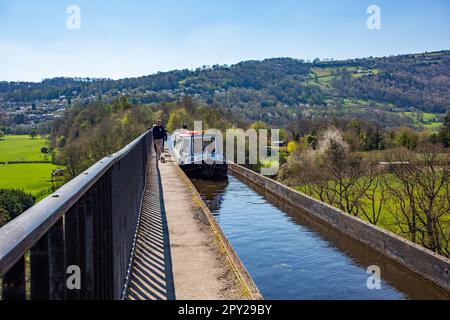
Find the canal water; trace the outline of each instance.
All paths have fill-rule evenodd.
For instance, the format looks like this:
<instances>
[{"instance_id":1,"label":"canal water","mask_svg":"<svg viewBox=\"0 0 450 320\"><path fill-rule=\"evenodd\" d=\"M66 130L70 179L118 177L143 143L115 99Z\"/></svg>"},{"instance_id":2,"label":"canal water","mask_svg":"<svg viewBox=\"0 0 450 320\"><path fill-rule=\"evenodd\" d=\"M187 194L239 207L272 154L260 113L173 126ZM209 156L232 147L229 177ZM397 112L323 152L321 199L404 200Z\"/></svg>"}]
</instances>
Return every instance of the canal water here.
<instances>
[{"instance_id":1,"label":"canal water","mask_svg":"<svg viewBox=\"0 0 450 320\"><path fill-rule=\"evenodd\" d=\"M309 300L314 299L348 300L361 299L450 299L444 291L432 285L413 273L372 250L362 244L311 218L297 209L278 202L276 198L248 182L244 183L231 175L227 182L217 182L194 180L194 184L219 223L222 229L257 285L265 299ZM379 266L381 270L381 288L370 290L367 285L368 277L367 268L374 265Z\"/></svg>"}]
</instances>

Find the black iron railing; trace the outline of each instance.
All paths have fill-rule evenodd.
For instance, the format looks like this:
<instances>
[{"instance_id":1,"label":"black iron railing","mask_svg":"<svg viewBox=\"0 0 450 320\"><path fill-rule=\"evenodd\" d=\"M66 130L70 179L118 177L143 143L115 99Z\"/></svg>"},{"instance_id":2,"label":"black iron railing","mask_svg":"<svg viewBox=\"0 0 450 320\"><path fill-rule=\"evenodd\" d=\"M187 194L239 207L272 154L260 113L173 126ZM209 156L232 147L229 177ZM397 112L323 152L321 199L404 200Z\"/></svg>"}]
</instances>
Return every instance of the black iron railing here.
<instances>
[{"instance_id":1,"label":"black iron railing","mask_svg":"<svg viewBox=\"0 0 450 320\"><path fill-rule=\"evenodd\" d=\"M2 299L24 299L28 298L41 300L52 299L69 300L88 299L121 299L122 297L137 227L139 214L145 183L149 154L154 151L151 145L151 133L147 132L115 154L101 160L83 173L0 229L0 278L2 278ZM29 261L29 270L25 268L25 260ZM30 277L28 286L26 275Z\"/></svg>"}]
</instances>

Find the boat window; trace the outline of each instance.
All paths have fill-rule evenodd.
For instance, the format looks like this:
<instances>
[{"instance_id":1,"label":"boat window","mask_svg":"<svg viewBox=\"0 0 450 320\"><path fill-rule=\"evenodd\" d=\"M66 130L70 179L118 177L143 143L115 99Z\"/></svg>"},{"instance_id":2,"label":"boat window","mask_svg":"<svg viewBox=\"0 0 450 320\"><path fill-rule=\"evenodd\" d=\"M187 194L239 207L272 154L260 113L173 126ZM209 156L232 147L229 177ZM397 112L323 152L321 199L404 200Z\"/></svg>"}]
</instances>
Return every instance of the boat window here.
<instances>
[{"instance_id":1,"label":"boat window","mask_svg":"<svg viewBox=\"0 0 450 320\"><path fill-rule=\"evenodd\" d=\"M181 151L184 153L189 153L190 147L189 143L190 141L186 139L184 139L182 145Z\"/></svg>"},{"instance_id":2,"label":"boat window","mask_svg":"<svg viewBox=\"0 0 450 320\"><path fill-rule=\"evenodd\" d=\"M211 153L215 153L215 137L210 137L212 138L206 138L203 140L202 149L204 152Z\"/></svg>"}]
</instances>

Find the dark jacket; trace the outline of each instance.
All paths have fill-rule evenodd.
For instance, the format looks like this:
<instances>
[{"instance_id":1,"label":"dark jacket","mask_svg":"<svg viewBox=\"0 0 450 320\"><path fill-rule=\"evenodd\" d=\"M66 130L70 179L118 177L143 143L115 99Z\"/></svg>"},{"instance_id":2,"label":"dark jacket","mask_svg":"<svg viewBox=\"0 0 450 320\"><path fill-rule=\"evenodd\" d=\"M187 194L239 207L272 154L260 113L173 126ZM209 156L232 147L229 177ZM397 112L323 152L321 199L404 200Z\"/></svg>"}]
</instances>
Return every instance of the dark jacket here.
<instances>
[{"instance_id":1,"label":"dark jacket","mask_svg":"<svg viewBox=\"0 0 450 320\"><path fill-rule=\"evenodd\" d=\"M153 126L152 132L153 138L154 140L158 140L162 139L167 140L167 133L164 127L162 126L155 126L154 128Z\"/></svg>"}]
</instances>

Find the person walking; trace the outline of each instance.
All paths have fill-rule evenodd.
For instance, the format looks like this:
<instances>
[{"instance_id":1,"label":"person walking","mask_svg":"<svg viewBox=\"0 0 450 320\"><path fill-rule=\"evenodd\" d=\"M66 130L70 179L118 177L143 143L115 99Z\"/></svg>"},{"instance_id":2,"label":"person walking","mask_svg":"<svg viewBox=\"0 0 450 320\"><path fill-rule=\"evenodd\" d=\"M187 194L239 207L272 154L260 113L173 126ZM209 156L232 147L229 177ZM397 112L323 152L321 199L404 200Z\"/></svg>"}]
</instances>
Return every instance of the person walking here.
<instances>
[{"instance_id":1,"label":"person walking","mask_svg":"<svg viewBox=\"0 0 450 320\"><path fill-rule=\"evenodd\" d=\"M161 155L164 149L164 141L167 141L167 133L165 129L162 124L162 120L157 120L156 124L153 126L152 131L153 138L156 151L157 158L158 162L161 158Z\"/></svg>"}]
</instances>

